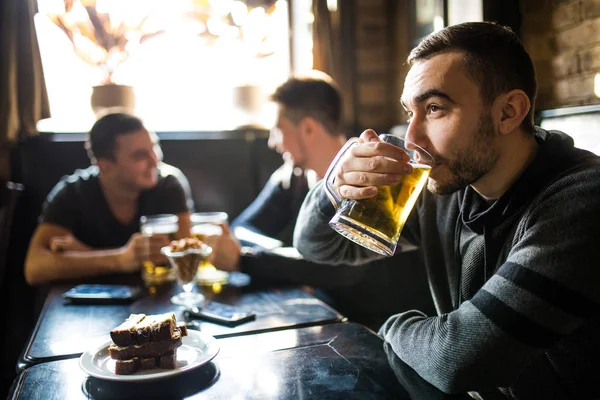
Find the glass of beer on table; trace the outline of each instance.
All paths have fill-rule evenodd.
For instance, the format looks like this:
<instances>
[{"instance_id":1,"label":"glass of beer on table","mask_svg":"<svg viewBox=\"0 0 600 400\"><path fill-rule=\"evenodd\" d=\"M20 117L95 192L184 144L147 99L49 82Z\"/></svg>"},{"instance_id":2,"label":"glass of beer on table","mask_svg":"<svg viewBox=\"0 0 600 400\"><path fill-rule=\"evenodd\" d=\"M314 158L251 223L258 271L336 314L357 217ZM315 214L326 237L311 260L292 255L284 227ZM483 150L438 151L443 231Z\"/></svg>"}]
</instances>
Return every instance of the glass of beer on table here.
<instances>
[{"instance_id":1,"label":"glass of beer on table","mask_svg":"<svg viewBox=\"0 0 600 400\"><path fill-rule=\"evenodd\" d=\"M339 163L349 149L360 142L357 138L350 139L340 151L330 166L324 178L326 193L336 208L336 212L329 225L340 234L360 245L385 256L392 256L395 251L399 237L406 221L423 188L426 184L434 161L432 156L423 149L415 144L397 136L382 133L379 137L383 142L389 143L401 148L411 156L410 163L413 169L411 173L405 176L399 184L379 187L376 195L370 198L358 200L345 199L339 195L333 186Z\"/></svg>"},{"instance_id":2,"label":"glass of beer on table","mask_svg":"<svg viewBox=\"0 0 600 400\"><path fill-rule=\"evenodd\" d=\"M225 212L200 212L193 213L190 217L192 236L206 243L211 246L211 237L221 236L222 232L222 228L218 225L228 223L228 214ZM228 279L228 272L217 270L207 258L203 258L198 269L197 278L199 284L204 285L212 285L216 283L225 283Z\"/></svg>"},{"instance_id":3,"label":"glass of beer on table","mask_svg":"<svg viewBox=\"0 0 600 400\"><path fill-rule=\"evenodd\" d=\"M167 236L169 242L177 239L178 227L178 217L173 214L159 214L155 215L142 216L140 219L140 230L143 235L148 237L159 234ZM166 258L164 263L156 265L150 258L143 260L142 277L147 284L158 284L175 280L175 275L173 269Z\"/></svg>"}]
</instances>

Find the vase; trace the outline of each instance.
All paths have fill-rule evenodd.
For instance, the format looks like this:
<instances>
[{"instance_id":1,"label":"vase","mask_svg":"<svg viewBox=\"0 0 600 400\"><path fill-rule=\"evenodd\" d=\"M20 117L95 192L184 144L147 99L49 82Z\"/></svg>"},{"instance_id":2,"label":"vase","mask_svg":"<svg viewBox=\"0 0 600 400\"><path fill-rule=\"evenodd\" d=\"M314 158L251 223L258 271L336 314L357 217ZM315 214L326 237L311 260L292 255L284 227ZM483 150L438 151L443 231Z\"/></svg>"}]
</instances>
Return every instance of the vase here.
<instances>
[{"instance_id":1,"label":"vase","mask_svg":"<svg viewBox=\"0 0 600 400\"><path fill-rule=\"evenodd\" d=\"M134 113L135 107L135 95L133 86L112 84L93 86L91 98L91 107L97 117L110 112L119 112Z\"/></svg>"}]
</instances>

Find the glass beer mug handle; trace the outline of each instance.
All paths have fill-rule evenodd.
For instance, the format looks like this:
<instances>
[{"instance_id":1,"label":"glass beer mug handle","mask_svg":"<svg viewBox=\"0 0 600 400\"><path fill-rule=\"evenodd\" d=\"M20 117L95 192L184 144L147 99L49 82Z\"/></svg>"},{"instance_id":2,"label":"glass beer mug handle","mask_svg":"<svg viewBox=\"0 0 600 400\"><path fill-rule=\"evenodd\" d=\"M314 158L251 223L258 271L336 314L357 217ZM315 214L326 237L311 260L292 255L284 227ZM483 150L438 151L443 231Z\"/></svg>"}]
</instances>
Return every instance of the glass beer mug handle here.
<instances>
[{"instance_id":1,"label":"glass beer mug handle","mask_svg":"<svg viewBox=\"0 0 600 400\"><path fill-rule=\"evenodd\" d=\"M348 149L360 142L360 139L356 138L351 138L346 142L342 148L335 157L328 169L325 175L324 180L324 188L328 197L336 209L341 205L342 199L340 195L336 191L333 185L335 181L335 171L339 162Z\"/></svg>"}]
</instances>

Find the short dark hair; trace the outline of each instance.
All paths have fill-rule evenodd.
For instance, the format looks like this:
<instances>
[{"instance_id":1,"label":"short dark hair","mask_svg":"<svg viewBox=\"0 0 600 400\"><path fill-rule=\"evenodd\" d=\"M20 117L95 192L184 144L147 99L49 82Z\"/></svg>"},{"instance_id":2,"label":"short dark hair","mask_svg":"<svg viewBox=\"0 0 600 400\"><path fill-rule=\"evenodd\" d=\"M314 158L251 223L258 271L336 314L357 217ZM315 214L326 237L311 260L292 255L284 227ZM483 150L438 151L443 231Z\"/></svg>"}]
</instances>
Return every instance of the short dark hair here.
<instances>
[{"instance_id":1,"label":"short dark hair","mask_svg":"<svg viewBox=\"0 0 600 400\"><path fill-rule=\"evenodd\" d=\"M86 148L91 159L101 159L115 160L115 149L118 136L136 131L144 128L142 121L135 116L123 113L111 113L102 117L95 122L89 133L86 144Z\"/></svg>"},{"instance_id":2,"label":"short dark hair","mask_svg":"<svg viewBox=\"0 0 600 400\"><path fill-rule=\"evenodd\" d=\"M488 107L500 95L514 89L523 90L529 98L531 105L529 112L521 125L527 132L533 132L534 126L534 111L537 92L537 86L534 68L530 57L526 51L517 35L509 28L490 22L469 22L448 27L427 37L412 50L407 59L409 65L421 60L426 59L438 54L451 51L458 51L464 53L463 65L468 74L473 78L479 89L483 101Z\"/></svg>"},{"instance_id":3,"label":"short dark hair","mask_svg":"<svg viewBox=\"0 0 600 400\"><path fill-rule=\"evenodd\" d=\"M271 97L271 100L284 106L286 110L285 116L290 119L293 123L297 124L305 117L311 117L320 122L331 135L337 135L341 133L342 98L339 90L334 83L330 83L323 79L294 77L289 79L285 83L278 87Z\"/></svg>"}]
</instances>

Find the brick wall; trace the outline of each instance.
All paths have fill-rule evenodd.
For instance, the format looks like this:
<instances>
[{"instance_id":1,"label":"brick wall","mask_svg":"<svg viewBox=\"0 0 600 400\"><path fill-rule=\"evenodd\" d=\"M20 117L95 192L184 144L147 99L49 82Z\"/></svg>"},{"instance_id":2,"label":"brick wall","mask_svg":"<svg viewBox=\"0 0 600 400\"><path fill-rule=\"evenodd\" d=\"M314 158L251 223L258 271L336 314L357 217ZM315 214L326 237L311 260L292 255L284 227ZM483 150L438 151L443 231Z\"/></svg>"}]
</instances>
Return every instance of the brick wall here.
<instances>
[{"instance_id":1,"label":"brick wall","mask_svg":"<svg viewBox=\"0 0 600 400\"><path fill-rule=\"evenodd\" d=\"M600 73L600 0L520 0L522 19L520 33L524 43L534 62L538 79L539 92L536 106L538 110L567 106L591 104L600 104L600 99L594 93L595 76ZM407 69L404 62L412 46L410 42L411 20L411 0L354 0L353 38L354 42L354 67L352 82L354 95L352 109L353 127L358 131L368 127L385 131L394 125L404 123L406 116L398 101L401 94Z\"/></svg>"},{"instance_id":2,"label":"brick wall","mask_svg":"<svg viewBox=\"0 0 600 400\"><path fill-rule=\"evenodd\" d=\"M411 47L409 42L411 25L410 18L410 0L354 0L354 58L355 66L353 83L355 92L354 117L355 128L359 131L366 128L372 128L379 131L388 130L393 126L406 120L406 116L399 102L407 69L405 60Z\"/></svg>"},{"instance_id":3,"label":"brick wall","mask_svg":"<svg viewBox=\"0 0 600 400\"><path fill-rule=\"evenodd\" d=\"M522 37L524 45L532 57L538 78L538 101L536 106L538 110L567 106L594 104L600 104L600 98L594 94L594 83L596 75L600 73L600 0L521 0L522 17Z\"/></svg>"},{"instance_id":4,"label":"brick wall","mask_svg":"<svg viewBox=\"0 0 600 400\"><path fill-rule=\"evenodd\" d=\"M391 75L391 52L389 31L390 23L388 16L388 2L384 0L356 0L355 7L355 60L356 64L355 71L355 89L356 93L355 116L355 121L359 129L370 127L376 129L382 129L391 124L393 119L392 110L390 106L390 99L393 93L390 83Z\"/></svg>"}]
</instances>

